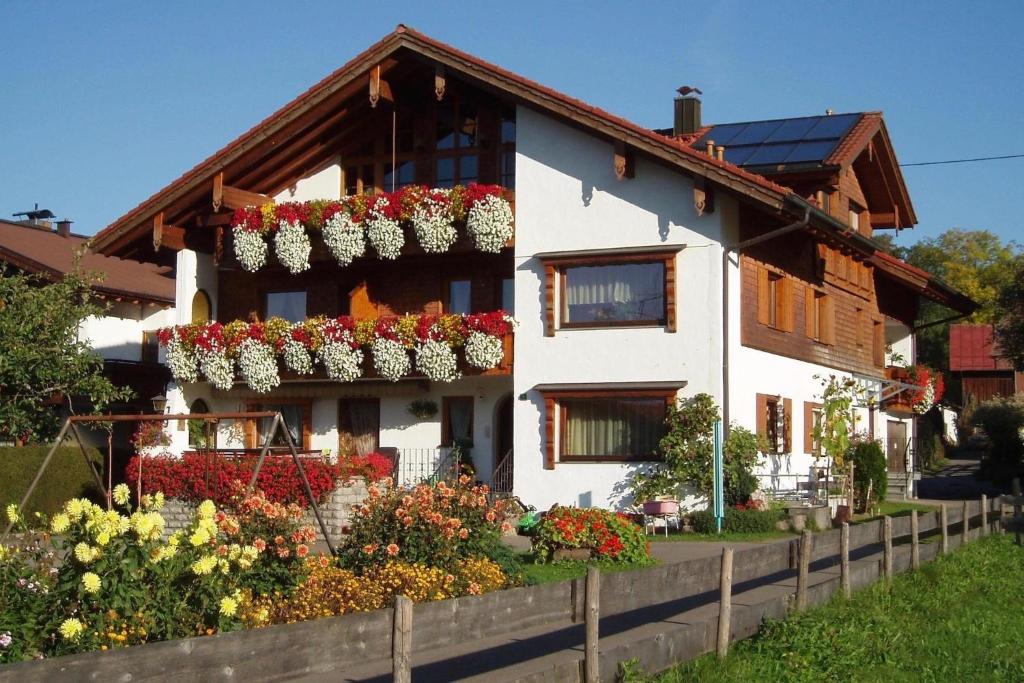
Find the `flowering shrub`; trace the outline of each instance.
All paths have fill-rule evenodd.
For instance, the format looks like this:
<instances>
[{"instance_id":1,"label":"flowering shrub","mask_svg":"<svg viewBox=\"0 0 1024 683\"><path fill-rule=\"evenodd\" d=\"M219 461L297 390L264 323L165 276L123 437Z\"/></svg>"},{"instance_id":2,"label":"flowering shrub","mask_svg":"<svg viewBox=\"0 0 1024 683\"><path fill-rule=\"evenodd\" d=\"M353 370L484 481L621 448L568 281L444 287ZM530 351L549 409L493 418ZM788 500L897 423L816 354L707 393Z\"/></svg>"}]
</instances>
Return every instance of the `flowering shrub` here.
<instances>
[{"instance_id":1,"label":"flowering shrub","mask_svg":"<svg viewBox=\"0 0 1024 683\"><path fill-rule=\"evenodd\" d=\"M230 388L235 362L248 388L264 393L281 384L279 358L287 369L300 374L309 374L315 370L314 361L323 366L329 378L338 381L353 381L362 375L362 365L367 351L371 352L375 369L380 376L397 382L412 371L409 351L416 350L418 370L434 381L452 381L460 376L454 350L464 345L467 362L476 367L487 369L496 366L503 359L502 337L512 331L512 319L502 311L463 315L408 315L356 320L348 316L333 318L316 317L297 324L275 317L263 322L199 323L162 329L158 333L159 342L167 348L168 364L178 382L198 382L200 368L205 377L221 388Z\"/></svg>"},{"instance_id":2,"label":"flowering shrub","mask_svg":"<svg viewBox=\"0 0 1024 683\"><path fill-rule=\"evenodd\" d=\"M294 273L308 268L309 233L319 231L339 265L345 266L364 254L367 238L381 258L393 259L398 257L405 241L403 226L411 224L421 246L428 253L446 252L458 238L456 224L463 223L479 250L498 253L513 234L513 217L510 204L505 200L501 186L471 184L447 189L431 189L421 186L408 186L391 193L383 193L370 197L359 195L338 200L316 200L240 208L235 212L232 222L236 256L245 270L254 272L265 265L267 249L266 236L273 234L279 261Z\"/></svg>"},{"instance_id":3,"label":"flowering shrub","mask_svg":"<svg viewBox=\"0 0 1024 683\"><path fill-rule=\"evenodd\" d=\"M533 541L533 551L539 558L550 559L556 549L582 548L591 550L592 556L598 559L629 563L643 563L649 561L649 553L642 529L624 515L597 508L574 508L555 506L545 514L537 528Z\"/></svg>"},{"instance_id":4,"label":"flowering shrub","mask_svg":"<svg viewBox=\"0 0 1024 683\"><path fill-rule=\"evenodd\" d=\"M918 414L926 413L941 400L945 390L944 381L942 373L923 365L908 367L910 383L917 385L921 389L911 392L909 398L913 411Z\"/></svg>"},{"instance_id":5,"label":"flowering shrub","mask_svg":"<svg viewBox=\"0 0 1024 683\"><path fill-rule=\"evenodd\" d=\"M499 561L500 533L508 528L504 520L504 502L489 503L487 485L469 486L470 478L463 475L455 486L440 482L434 485L423 483L409 490L396 487L389 479L369 488L369 496L360 507L355 508L349 534L338 552L343 565L356 571L391 560L436 567L454 575L461 561L477 557L486 557Z\"/></svg>"},{"instance_id":6,"label":"flowering shrub","mask_svg":"<svg viewBox=\"0 0 1024 683\"><path fill-rule=\"evenodd\" d=\"M257 591L271 584L288 591L304 578L303 551L312 533L295 525L293 512L257 496L239 500L239 516L220 510L209 499L199 505L190 527L163 540L162 493L143 497L139 509L131 509L129 488L121 483L112 491L116 509L107 511L84 499L70 499L29 547L0 546L0 633L11 633L11 643L0 650L0 662L32 657L58 655L231 630L241 626L238 609L243 593ZM23 533L29 530L10 509L8 514ZM283 536L282 541L260 542L264 534ZM53 551L42 548L57 538ZM56 555L65 558L59 566L52 561Z\"/></svg>"},{"instance_id":7,"label":"flowering shrub","mask_svg":"<svg viewBox=\"0 0 1024 683\"><path fill-rule=\"evenodd\" d=\"M144 450L161 446L165 447L170 445L170 439L165 430L167 426L166 421L140 421L129 441L135 450Z\"/></svg>"},{"instance_id":8,"label":"flowering shrub","mask_svg":"<svg viewBox=\"0 0 1024 683\"><path fill-rule=\"evenodd\" d=\"M274 237L275 249L278 259L292 274L298 274L310 268L309 258L311 251L311 244L309 236L297 221L282 221Z\"/></svg>"},{"instance_id":9,"label":"flowering shrub","mask_svg":"<svg viewBox=\"0 0 1024 683\"><path fill-rule=\"evenodd\" d=\"M232 459L221 459L209 465L206 453L187 453L179 458L168 454L152 456L134 456L127 466L125 473L129 484L134 491L138 484L140 459L142 468L142 492L147 493L163 492L168 497L194 502L209 498L220 504L230 503L233 494L232 481L249 482L256 463L256 455ZM302 465L314 496L320 503L342 481L353 476L363 476L373 481L388 475L392 467L391 460L380 454L372 453L366 456L352 456L341 458L335 463L316 458L303 457ZM284 456L268 455L259 472L256 483L270 502L286 504L294 503L304 508L309 506L298 471L290 455ZM207 487L207 473L211 482Z\"/></svg>"}]
</instances>

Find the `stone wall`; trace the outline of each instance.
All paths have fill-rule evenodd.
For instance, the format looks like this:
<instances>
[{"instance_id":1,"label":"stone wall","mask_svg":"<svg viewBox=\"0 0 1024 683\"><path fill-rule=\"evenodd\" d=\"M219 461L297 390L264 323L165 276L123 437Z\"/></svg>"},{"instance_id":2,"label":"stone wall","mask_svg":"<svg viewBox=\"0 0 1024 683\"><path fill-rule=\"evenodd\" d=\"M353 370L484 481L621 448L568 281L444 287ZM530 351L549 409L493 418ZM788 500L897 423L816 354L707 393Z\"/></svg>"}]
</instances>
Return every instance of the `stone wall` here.
<instances>
[{"instance_id":1,"label":"stone wall","mask_svg":"<svg viewBox=\"0 0 1024 683\"><path fill-rule=\"evenodd\" d=\"M352 478L340 484L319 507L319 511L328 529L332 542L339 540L350 521L352 506L361 503L368 495L366 480L362 478ZM169 535L188 526L192 520L196 506L192 503L177 499L167 499L162 514L166 522L165 534ZM303 522L311 526L316 530L318 540L323 541L322 533L311 508L306 511Z\"/></svg>"}]
</instances>

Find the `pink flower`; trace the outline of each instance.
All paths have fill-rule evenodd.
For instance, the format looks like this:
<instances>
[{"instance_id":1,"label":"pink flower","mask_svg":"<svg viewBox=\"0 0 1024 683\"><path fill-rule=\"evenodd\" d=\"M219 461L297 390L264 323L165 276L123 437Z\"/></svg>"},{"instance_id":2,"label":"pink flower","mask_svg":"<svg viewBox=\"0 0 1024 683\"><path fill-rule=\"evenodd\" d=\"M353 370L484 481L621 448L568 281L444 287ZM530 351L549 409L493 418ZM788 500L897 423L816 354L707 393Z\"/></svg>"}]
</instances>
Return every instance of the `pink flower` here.
<instances>
[{"instance_id":1,"label":"pink flower","mask_svg":"<svg viewBox=\"0 0 1024 683\"><path fill-rule=\"evenodd\" d=\"M263 552L266 548L266 541L261 538L256 538L253 543L253 547L254 546L258 552Z\"/></svg>"}]
</instances>

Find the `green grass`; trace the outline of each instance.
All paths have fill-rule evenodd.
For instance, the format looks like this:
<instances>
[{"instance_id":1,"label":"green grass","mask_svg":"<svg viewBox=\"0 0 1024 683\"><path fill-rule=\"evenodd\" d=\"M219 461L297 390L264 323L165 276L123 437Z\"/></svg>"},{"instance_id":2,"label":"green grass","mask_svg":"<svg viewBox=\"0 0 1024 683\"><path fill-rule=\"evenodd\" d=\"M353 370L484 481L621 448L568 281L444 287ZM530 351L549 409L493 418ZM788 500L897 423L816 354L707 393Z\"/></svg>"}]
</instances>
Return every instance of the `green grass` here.
<instances>
[{"instance_id":1,"label":"green grass","mask_svg":"<svg viewBox=\"0 0 1024 683\"><path fill-rule=\"evenodd\" d=\"M674 533L670 533L667 537L663 534L648 536L648 540L655 542L757 542L791 538L796 534L792 532L775 530L764 532L724 532L720 534Z\"/></svg>"},{"instance_id":2,"label":"green grass","mask_svg":"<svg viewBox=\"0 0 1024 683\"><path fill-rule=\"evenodd\" d=\"M628 571L653 566L659 563L655 559L646 564L629 564L606 562L565 561L554 563L534 563L532 556L528 555L524 557L523 571L524 581L527 585L533 585L563 581L585 576L590 564L599 567L602 573Z\"/></svg>"},{"instance_id":3,"label":"green grass","mask_svg":"<svg viewBox=\"0 0 1024 683\"><path fill-rule=\"evenodd\" d=\"M854 515L851 522L856 523L867 521L886 515L896 517L909 515L911 511L916 510L919 512L931 512L936 509L934 506L906 501L883 501L871 512Z\"/></svg>"},{"instance_id":4,"label":"green grass","mask_svg":"<svg viewBox=\"0 0 1024 683\"><path fill-rule=\"evenodd\" d=\"M766 622L757 637L735 644L726 660L719 662L712 654L680 665L655 678L632 672L627 681L658 681L662 683L752 681L814 682L825 681L1024 681L1024 631L1021 627L1021 606L1024 602L1024 548L1015 545L1010 535L997 535L982 540L911 573L898 576L890 585L880 582L857 593L851 601L836 599L827 605L781 622Z\"/></svg>"}]
</instances>

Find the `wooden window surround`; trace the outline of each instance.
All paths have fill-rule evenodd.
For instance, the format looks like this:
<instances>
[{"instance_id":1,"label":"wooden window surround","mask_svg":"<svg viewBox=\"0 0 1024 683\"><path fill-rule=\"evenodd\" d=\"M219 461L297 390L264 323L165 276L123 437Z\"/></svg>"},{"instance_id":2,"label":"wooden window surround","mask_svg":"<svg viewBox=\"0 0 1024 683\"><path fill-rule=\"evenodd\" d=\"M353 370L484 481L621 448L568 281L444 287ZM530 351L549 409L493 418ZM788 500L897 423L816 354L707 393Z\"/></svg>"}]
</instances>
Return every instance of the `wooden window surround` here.
<instances>
[{"instance_id":1,"label":"wooden window surround","mask_svg":"<svg viewBox=\"0 0 1024 683\"><path fill-rule=\"evenodd\" d=\"M142 341L140 357L140 361L146 363L157 363L159 360L159 345L156 331L144 331L142 334Z\"/></svg>"},{"instance_id":2,"label":"wooden window surround","mask_svg":"<svg viewBox=\"0 0 1024 683\"><path fill-rule=\"evenodd\" d=\"M251 412L275 410L277 406L299 406L301 413L301 443L295 443L296 447L301 450L310 450L311 433L312 399L297 399L281 398L262 402L250 401L246 402L246 411ZM246 439L248 448L260 448L264 445L259 441L259 432L256 420L248 419L246 426ZM284 447L283 444L274 448Z\"/></svg>"},{"instance_id":3,"label":"wooden window surround","mask_svg":"<svg viewBox=\"0 0 1024 683\"><path fill-rule=\"evenodd\" d=\"M835 310L833 297L808 285L805 289L805 331L807 337L823 344L832 345L836 344L835 327Z\"/></svg>"},{"instance_id":4,"label":"wooden window surround","mask_svg":"<svg viewBox=\"0 0 1024 683\"><path fill-rule=\"evenodd\" d=\"M661 460L655 452L631 454L580 455L567 452L568 423L573 406L578 406L586 401L610 400L662 407L666 411L675 404L677 396L677 389L593 389L541 391L545 407L545 426L544 469L555 470L556 463L645 462ZM663 426L664 413L659 412L658 425Z\"/></svg>"},{"instance_id":5,"label":"wooden window surround","mask_svg":"<svg viewBox=\"0 0 1024 683\"><path fill-rule=\"evenodd\" d=\"M756 422L757 434L767 440L769 453L776 454L792 453L792 400L775 395L757 394L756 396Z\"/></svg>"},{"instance_id":6,"label":"wooden window surround","mask_svg":"<svg viewBox=\"0 0 1024 683\"><path fill-rule=\"evenodd\" d=\"M362 449L367 452L376 451L380 448L380 398L344 398L338 400L338 454L342 456L360 452L358 440L372 434L372 446ZM374 415L376 419L372 421L368 421L363 425L353 424L352 411L354 404L369 409L369 414ZM360 427L368 428L364 434L356 434Z\"/></svg>"},{"instance_id":7,"label":"wooden window surround","mask_svg":"<svg viewBox=\"0 0 1024 683\"><path fill-rule=\"evenodd\" d=\"M813 455L817 457L821 455L821 449L820 440L815 437L815 431L816 421L820 421L823 407L821 403L808 402L804 402L804 423L804 452Z\"/></svg>"},{"instance_id":8,"label":"wooden window surround","mask_svg":"<svg viewBox=\"0 0 1024 683\"><path fill-rule=\"evenodd\" d=\"M676 258L679 248L668 250L599 254L541 257L545 274L544 290L545 324L545 336L554 336L557 329L594 329L647 326L663 326L670 332L675 332L677 328L676 297ZM574 268L640 264L662 264L664 286L663 309L658 317L644 320L610 320L579 322L565 322L567 270Z\"/></svg>"},{"instance_id":9,"label":"wooden window surround","mask_svg":"<svg viewBox=\"0 0 1024 683\"><path fill-rule=\"evenodd\" d=\"M757 267L757 309L758 323L785 332L792 332L794 328L793 280L784 274L759 263Z\"/></svg>"},{"instance_id":10,"label":"wooden window surround","mask_svg":"<svg viewBox=\"0 0 1024 683\"><path fill-rule=\"evenodd\" d=\"M880 321L875 320L872 324L872 359L875 366L880 368L885 366L885 337L884 324Z\"/></svg>"},{"instance_id":11,"label":"wooden window surround","mask_svg":"<svg viewBox=\"0 0 1024 683\"><path fill-rule=\"evenodd\" d=\"M469 421L468 430L468 439L473 442L474 400L474 396L442 396L441 423L441 446L446 447L450 447L455 445L455 436L453 433L451 416L453 407L457 405L468 406Z\"/></svg>"}]
</instances>

